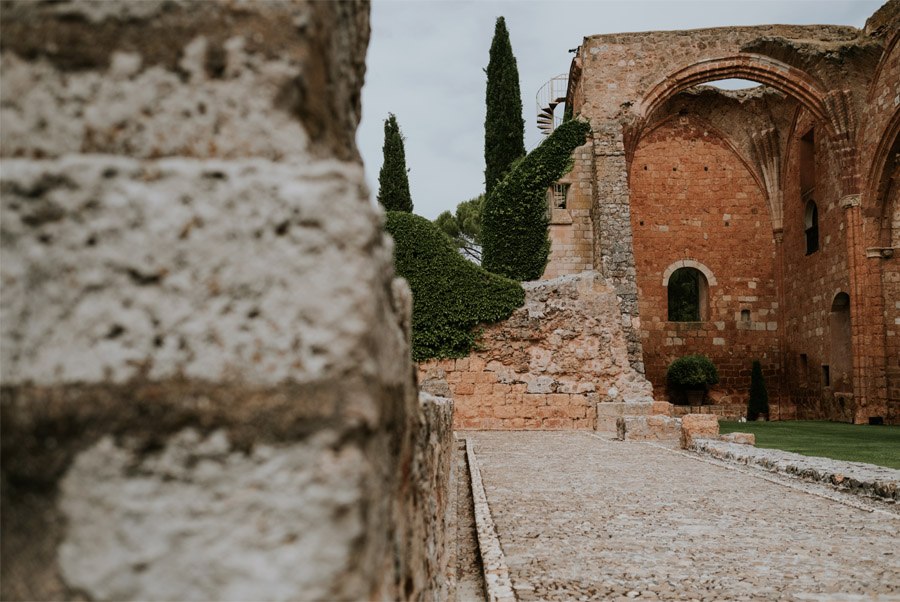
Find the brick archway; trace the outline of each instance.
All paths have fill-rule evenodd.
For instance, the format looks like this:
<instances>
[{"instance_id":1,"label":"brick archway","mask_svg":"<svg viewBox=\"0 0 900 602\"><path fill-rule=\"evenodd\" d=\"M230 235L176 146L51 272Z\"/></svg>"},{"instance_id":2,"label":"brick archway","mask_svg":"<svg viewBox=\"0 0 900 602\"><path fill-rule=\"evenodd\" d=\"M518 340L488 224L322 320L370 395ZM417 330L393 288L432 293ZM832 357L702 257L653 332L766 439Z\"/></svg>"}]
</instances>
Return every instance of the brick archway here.
<instances>
[{"instance_id":1,"label":"brick archway","mask_svg":"<svg viewBox=\"0 0 900 602\"><path fill-rule=\"evenodd\" d=\"M755 81L775 88L795 98L814 115L816 119L822 121L831 134L835 129L829 118L824 98L826 93L820 83L807 73L777 60L761 55L748 53L737 55L703 60L683 68L668 75L651 89L636 108L638 115L648 121L658 109L669 99L685 89L707 82L731 78L740 78Z\"/></svg>"}]
</instances>

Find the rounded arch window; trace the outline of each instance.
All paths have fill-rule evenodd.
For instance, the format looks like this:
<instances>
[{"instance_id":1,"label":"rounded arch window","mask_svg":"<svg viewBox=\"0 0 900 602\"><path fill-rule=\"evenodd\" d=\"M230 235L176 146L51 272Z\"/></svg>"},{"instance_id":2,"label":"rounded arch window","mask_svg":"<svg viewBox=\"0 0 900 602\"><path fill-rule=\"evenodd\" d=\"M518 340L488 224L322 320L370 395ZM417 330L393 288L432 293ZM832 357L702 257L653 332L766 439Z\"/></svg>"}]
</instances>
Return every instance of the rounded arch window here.
<instances>
[{"instance_id":1,"label":"rounded arch window","mask_svg":"<svg viewBox=\"0 0 900 602\"><path fill-rule=\"evenodd\" d=\"M682 267L677 269L669 276L667 285L668 307L668 320L674 322L697 322L706 320L708 316L708 294L709 283L704 273L694 267Z\"/></svg>"},{"instance_id":2,"label":"rounded arch window","mask_svg":"<svg viewBox=\"0 0 900 602\"><path fill-rule=\"evenodd\" d=\"M819 249L819 238L818 211L816 203L812 200L809 200L806 205L804 221L804 227L806 243L806 254L809 255L815 252Z\"/></svg>"}]
</instances>

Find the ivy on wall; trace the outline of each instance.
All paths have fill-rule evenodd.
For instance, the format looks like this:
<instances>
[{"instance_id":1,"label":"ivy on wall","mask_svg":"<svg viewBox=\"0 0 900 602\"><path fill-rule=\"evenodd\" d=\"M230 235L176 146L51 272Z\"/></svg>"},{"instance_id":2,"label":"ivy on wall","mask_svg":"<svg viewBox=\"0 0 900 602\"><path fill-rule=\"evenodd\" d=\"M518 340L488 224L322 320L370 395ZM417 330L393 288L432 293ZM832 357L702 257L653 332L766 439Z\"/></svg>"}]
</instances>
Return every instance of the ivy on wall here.
<instances>
[{"instance_id":1,"label":"ivy on wall","mask_svg":"<svg viewBox=\"0 0 900 602\"><path fill-rule=\"evenodd\" d=\"M508 318L514 310L524 303L524 291L519 283L495 275L464 259L438 227L425 218L405 212L387 212L386 228L395 240L394 256L397 273L409 282L413 296L412 337L412 354L415 361L444 357L460 357L468 354L474 345L477 334L475 327L479 324L499 321Z\"/></svg>"},{"instance_id":2,"label":"ivy on wall","mask_svg":"<svg viewBox=\"0 0 900 602\"><path fill-rule=\"evenodd\" d=\"M557 128L541 145L515 164L505 177L486 198L482 218L483 267L491 272L520 281L539 279L546 266L550 251L548 207L546 197L547 189L572 167L571 155L575 148L583 144L590 129L589 123L578 120L570 120Z\"/></svg>"}]
</instances>

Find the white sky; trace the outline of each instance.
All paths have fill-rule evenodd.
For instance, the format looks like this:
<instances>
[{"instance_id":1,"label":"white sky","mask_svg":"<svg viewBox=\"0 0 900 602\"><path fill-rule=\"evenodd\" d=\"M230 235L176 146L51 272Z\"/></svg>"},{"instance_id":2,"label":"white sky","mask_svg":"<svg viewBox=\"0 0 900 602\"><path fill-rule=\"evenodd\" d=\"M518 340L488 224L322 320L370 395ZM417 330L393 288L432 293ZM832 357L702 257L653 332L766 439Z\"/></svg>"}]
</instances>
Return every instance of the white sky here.
<instances>
[{"instance_id":1,"label":"white sky","mask_svg":"<svg viewBox=\"0 0 900 602\"><path fill-rule=\"evenodd\" d=\"M395 113L405 138L406 157L415 212L430 219L483 191L485 91L485 73L496 17L505 16L519 72L525 123L525 148L532 149L541 139L536 126L535 94L544 83L555 75L568 72L572 49L578 46L585 36L603 33L701 28L733 25L784 24L838 24L862 27L866 19L882 5L881 0L822 0L564 1L425 1L373 0L371 18L372 28L362 100L363 114L357 137L373 199L377 191L377 178L382 163L383 121L389 112Z\"/></svg>"}]
</instances>

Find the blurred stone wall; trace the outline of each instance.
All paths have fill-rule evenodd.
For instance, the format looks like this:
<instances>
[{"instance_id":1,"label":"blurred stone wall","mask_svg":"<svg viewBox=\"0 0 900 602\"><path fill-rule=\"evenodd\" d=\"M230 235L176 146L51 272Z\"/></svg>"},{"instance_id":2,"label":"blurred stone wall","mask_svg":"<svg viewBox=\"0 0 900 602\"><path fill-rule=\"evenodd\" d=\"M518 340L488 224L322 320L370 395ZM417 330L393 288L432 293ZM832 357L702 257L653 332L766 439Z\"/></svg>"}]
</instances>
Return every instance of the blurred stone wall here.
<instances>
[{"instance_id":1,"label":"blurred stone wall","mask_svg":"<svg viewBox=\"0 0 900 602\"><path fill-rule=\"evenodd\" d=\"M0 114L2 287L2 597L6 599L178 599L185 600L431 598L446 596L444 548L452 411L449 401L418 396L409 351L410 291L393 273L391 249L366 187L355 140L369 31L368 3L157 1L2 2Z\"/></svg>"}]
</instances>

